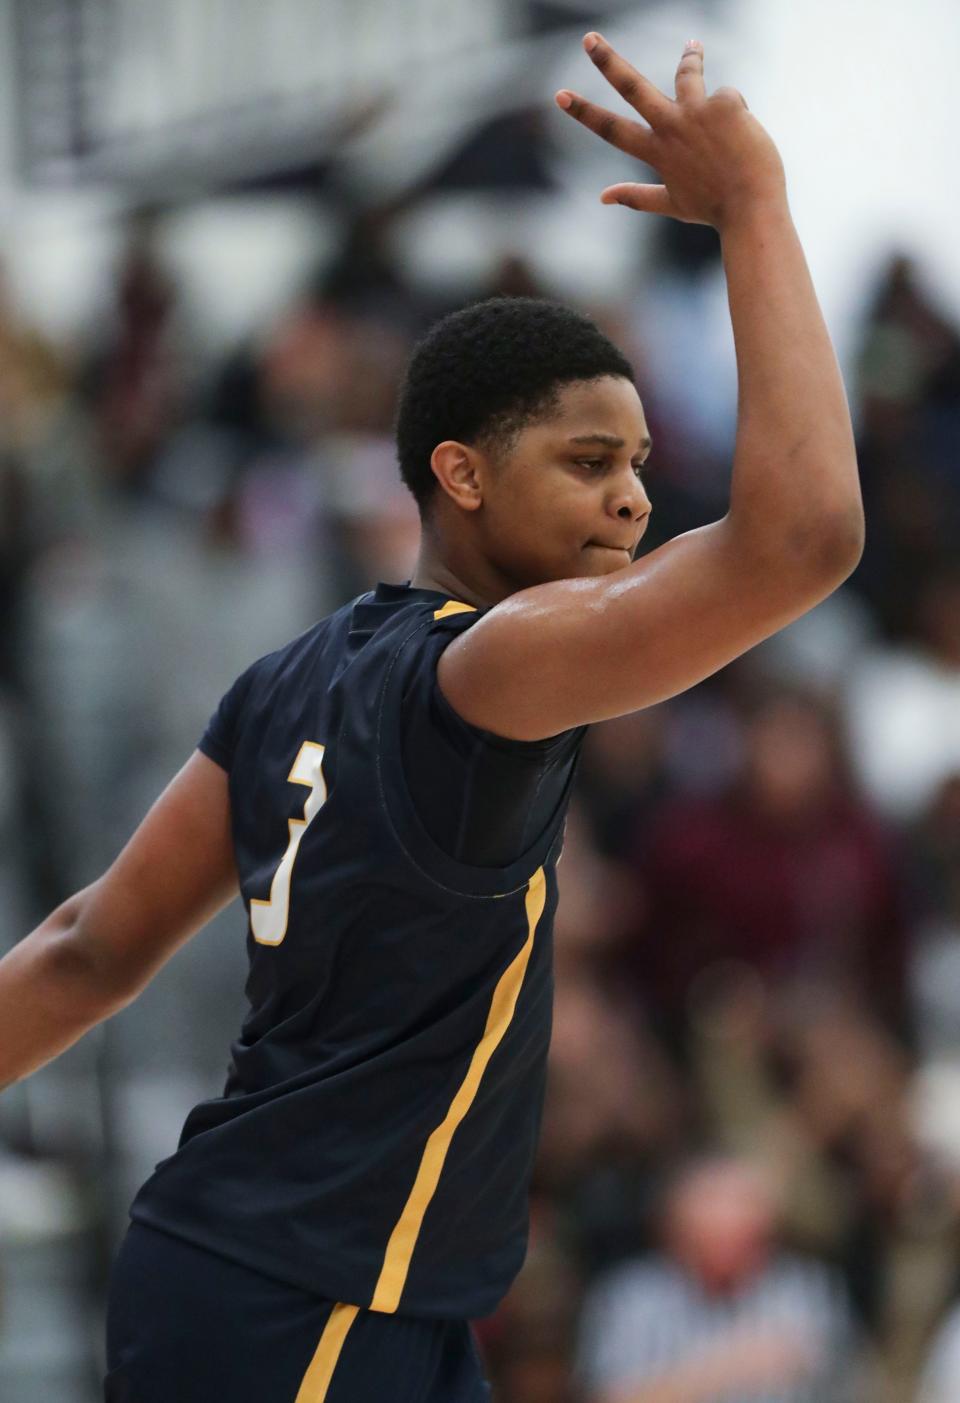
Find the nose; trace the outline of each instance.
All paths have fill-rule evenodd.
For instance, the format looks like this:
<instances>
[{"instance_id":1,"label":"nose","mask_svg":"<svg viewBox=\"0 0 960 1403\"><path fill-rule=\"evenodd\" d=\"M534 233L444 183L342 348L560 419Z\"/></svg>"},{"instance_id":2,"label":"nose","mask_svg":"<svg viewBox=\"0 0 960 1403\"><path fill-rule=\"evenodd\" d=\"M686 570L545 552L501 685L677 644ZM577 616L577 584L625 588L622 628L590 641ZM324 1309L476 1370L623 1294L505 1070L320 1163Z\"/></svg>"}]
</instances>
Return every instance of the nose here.
<instances>
[{"instance_id":1,"label":"nose","mask_svg":"<svg viewBox=\"0 0 960 1403\"><path fill-rule=\"evenodd\" d=\"M608 510L622 521L632 521L639 523L651 510L651 504L644 486L631 466L628 480L617 484L617 489L608 505Z\"/></svg>"}]
</instances>

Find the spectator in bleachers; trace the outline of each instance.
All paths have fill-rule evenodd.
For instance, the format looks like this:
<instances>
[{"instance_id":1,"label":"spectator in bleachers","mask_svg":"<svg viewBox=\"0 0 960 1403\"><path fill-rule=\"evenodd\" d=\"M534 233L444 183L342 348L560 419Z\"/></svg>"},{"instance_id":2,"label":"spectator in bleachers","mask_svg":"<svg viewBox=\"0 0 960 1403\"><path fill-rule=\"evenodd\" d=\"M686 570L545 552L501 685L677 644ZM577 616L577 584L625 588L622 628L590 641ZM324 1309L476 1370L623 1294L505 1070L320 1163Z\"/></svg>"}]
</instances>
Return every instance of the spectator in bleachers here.
<instances>
[{"instance_id":1,"label":"spectator in bleachers","mask_svg":"<svg viewBox=\"0 0 960 1403\"><path fill-rule=\"evenodd\" d=\"M115 300L102 322L92 329L89 352L82 382L98 433L98 469L107 483L121 495L138 496L151 493L159 455L188 409L190 389L188 367L191 353L179 291L164 265L161 249L162 218L157 210L142 210L131 216L116 273Z\"/></svg>"},{"instance_id":2,"label":"spectator in bleachers","mask_svg":"<svg viewBox=\"0 0 960 1403\"><path fill-rule=\"evenodd\" d=\"M71 368L62 350L20 317L0 267L0 621L0 682L21 686L20 608L29 568L38 555L56 539L83 526L88 489L83 479L90 463L83 423L70 410Z\"/></svg>"},{"instance_id":3,"label":"spectator in bleachers","mask_svg":"<svg viewBox=\"0 0 960 1403\"><path fill-rule=\"evenodd\" d=\"M584 1283L564 1237L562 1217L551 1194L534 1192L531 1201L531 1227L527 1256L522 1270L495 1314L477 1324L481 1350L496 1384L495 1403L574 1403L572 1360L577 1314Z\"/></svg>"},{"instance_id":4,"label":"spectator in bleachers","mask_svg":"<svg viewBox=\"0 0 960 1403\"><path fill-rule=\"evenodd\" d=\"M910 833L911 898L918 920L918 946L912 966L913 996L916 1002L919 1044L926 1055L955 1059L960 1051L960 769L945 778L923 816Z\"/></svg>"},{"instance_id":5,"label":"spectator in bleachers","mask_svg":"<svg viewBox=\"0 0 960 1403\"><path fill-rule=\"evenodd\" d=\"M587 1403L661 1403L680 1398L686 1403L748 1403L794 1403L841 1398L854 1370L854 1339L850 1314L842 1283L826 1266L786 1254L777 1241L777 1208L764 1175L747 1161L704 1159L687 1166L671 1183L662 1215L660 1250L624 1263L597 1279L589 1290L582 1320L578 1368Z\"/></svg>"},{"instance_id":6,"label":"spectator in bleachers","mask_svg":"<svg viewBox=\"0 0 960 1403\"><path fill-rule=\"evenodd\" d=\"M723 1147L763 1160L777 1183L783 1227L791 1242L835 1262L843 1270L851 1298L871 1346L874 1389L893 1388L882 1398L907 1399L929 1334L954 1288L958 1215L957 1172L943 1153L952 1134L954 1165L958 1162L955 1126L944 1125L943 1103L931 1099L929 1087L918 1085L910 1056L852 996L823 984L792 988L773 1001L752 971L729 969L699 989L692 1022L691 1074L705 1126Z\"/></svg>"},{"instance_id":7,"label":"spectator in bleachers","mask_svg":"<svg viewBox=\"0 0 960 1403\"><path fill-rule=\"evenodd\" d=\"M856 766L866 792L879 809L901 823L914 822L931 802L939 785L960 768L960 562L955 558L954 549L930 564L912 591L915 601L912 637L900 645L875 649L861 656L846 683L845 704Z\"/></svg>"},{"instance_id":8,"label":"spectator in bleachers","mask_svg":"<svg viewBox=\"0 0 960 1403\"><path fill-rule=\"evenodd\" d=\"M537 1183L566 1199L575 1215L597 1174L607 1176L657 1161L682 1145L687 1111L683 1090L669 1062L636 1011L619 977L614 957L617 941L630 909L630 889L622 869L593 848L582 807L574 801L569 811L562 860L558 866L559 901L554 933L555 955L554 1029L548 1067L548 1093L538 1159ZM604 1255L603 1246L592 1241L589 1225L583 1223L580 1250L595 1265Z\"/></svg>"},{"instance_id":9,"label":"spectator in bleachers","mask_svg":"<svg viewBox=\"0 0 960 1403\"><path fill-rule=\"evenodd\" d=\"M852 581L867 596L889 636L900 637L909 627L913 594L931 559L953 551L960 526L960 484L956 448L960 432L960 333L923 283L923 273L905 254L895 254L884 269L865 327L858 361L860 413L858 450L868 530L864 557Z\"/></svg>"},{"instance_id":10,"label":"spectator in bleachers","mask_svg":"<svg viewBox=\"0 0 960 1403\"><path fill-rule=\"evenodd\" d=\"M890 839L850 784L840 735L828 704L797 689L756 689L748 696L740 766L734 780L717 793L668 799L637 836L634 859L643 913L632 956L641 998L673 1044L681 1042L692 983L714 962L736 960L756 969L773 988L803 976L865 991L871 1004L897 1023L903 1018L906 934L897 861Z\"/></svg>"}]
</instances>

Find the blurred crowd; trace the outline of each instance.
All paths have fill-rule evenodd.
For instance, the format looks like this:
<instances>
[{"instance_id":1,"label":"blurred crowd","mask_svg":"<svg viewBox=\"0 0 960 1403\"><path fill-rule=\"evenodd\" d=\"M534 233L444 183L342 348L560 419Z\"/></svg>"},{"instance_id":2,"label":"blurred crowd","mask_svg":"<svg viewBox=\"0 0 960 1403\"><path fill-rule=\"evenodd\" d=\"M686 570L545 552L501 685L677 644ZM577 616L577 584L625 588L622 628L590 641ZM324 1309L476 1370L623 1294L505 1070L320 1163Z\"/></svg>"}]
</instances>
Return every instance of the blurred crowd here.
<instances>
[{"instance_id":1,"label":"blurred crowd","mask_svg":"<svg viewBox=\"0 0 960 1403\"><path fill-rule=\"evenodd\" d=\"M868 521L866 555L849 584L815 611L687 695L590 730L567 830L556 931L556 1019L527 1263L499 1312L476 1326L498 1403L945 1403L960 1396L960 556L960 337L908 257L894 254L881 272L848 371ZM222 692L247 663L377 581L408 579L419 538L416 512L396 473L390 428L398 382L413 340L442 311L495 292L557 296L576 305L576 289L544 286L519 253L482 284L436 298L409 284L392 250L389 214L369 215L345 230L340 251L259 334L212 363L163 256L163 212L149 209L131 218L109 305L75 344L52 344L23 318L9 290L0 294L0 949L10 946L66 895L96 878L193 745ZM173 1144L191 1102L219 1091L243 1010L244 930L235 908L183 950L134 1005L0 1101L0 1396L94 1399L106 1271L135 1188ZM714 232L664 221L651 259L615 306L586 307L632 356L654 443L648 488L655 507L645 550L726 510L737 390L729 351L703 333L705 307L723 284Z\"/></svg>"}]
</instances>

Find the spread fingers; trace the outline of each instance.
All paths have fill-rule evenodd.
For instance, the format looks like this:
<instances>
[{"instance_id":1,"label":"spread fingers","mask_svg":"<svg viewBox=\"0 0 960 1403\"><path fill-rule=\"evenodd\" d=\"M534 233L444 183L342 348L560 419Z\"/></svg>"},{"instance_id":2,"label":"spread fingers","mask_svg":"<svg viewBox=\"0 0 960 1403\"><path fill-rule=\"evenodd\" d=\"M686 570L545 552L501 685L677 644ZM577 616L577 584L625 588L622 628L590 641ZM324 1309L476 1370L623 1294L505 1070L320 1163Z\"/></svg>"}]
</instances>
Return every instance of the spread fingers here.
<instances>
[{"instance_id":1,"label":"spread fingers","mask_svg":"<svg viewBox=\"0 0 960 1403\"><path fill-rule=\"evenodd\" d=\"M557 104L602 139L624 152L648 163L652 161L653 135L650 129L636 122L616 114L567 90L562 90L556 94Z\"/></svg>"},{"instance_id":2,"label":"spread fingers","mask_svg":"<svg viewBox=\"0 0 960 1403\"><path fill-rule=\"evenodd\" d=\"M591 60L603 75L628 103L645 118L654 129L663 122L669 120L673 102L654 85L616 52L599 34L591 33L584 38L584 47Z\"/></svg>"}]
</instances>

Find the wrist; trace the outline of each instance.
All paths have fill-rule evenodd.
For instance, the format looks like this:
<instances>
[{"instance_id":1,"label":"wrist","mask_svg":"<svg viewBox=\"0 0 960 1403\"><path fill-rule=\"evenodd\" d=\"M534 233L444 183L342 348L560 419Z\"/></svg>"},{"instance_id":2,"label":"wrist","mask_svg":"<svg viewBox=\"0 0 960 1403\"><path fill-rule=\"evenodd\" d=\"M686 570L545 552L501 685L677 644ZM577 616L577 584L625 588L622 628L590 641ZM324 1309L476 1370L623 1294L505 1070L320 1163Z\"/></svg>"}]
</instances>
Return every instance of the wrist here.
<instances>
[{"instance_id":1,"label":"wrist","mask_svg":"<svg viewBox=\"0 0 960 1403\"><path fill-rule=\"evenodd\" d=\"M729 202L716 226L722 242L732 238L761 235L777 228L793 228L793 223L785 189L781 191L773 190L752 194Z\"/></svg>"}]
</instances>

